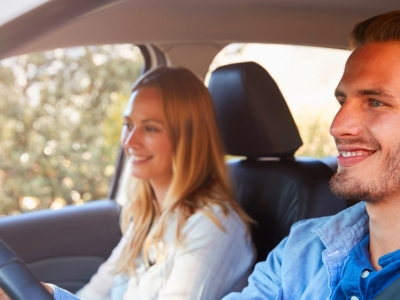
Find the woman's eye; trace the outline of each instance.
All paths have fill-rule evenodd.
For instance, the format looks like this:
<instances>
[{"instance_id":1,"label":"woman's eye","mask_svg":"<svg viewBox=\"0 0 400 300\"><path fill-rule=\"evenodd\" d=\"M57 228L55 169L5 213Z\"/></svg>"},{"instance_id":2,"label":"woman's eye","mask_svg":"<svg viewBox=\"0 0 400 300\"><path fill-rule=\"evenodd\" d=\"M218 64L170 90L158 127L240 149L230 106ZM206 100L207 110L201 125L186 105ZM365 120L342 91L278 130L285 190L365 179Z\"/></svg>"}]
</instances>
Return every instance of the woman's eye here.
<instances>
[{"instance_id":1,"label":"woman's eye","mask_svg":"<svg viewBox=\"0 0 400 300\"><path fill-rule=\"evenodd\" d=\"M158 129L152 126L145 126L145 131L148 132L157 132L158 130Z\"/></svg>"},{"instance_id":2,"label":"woman's eye","mask_svg":"<svg viewBox=\"0 0 400 300\"><path fill-rule=\"evenodd\" d=\"M372 100L371 103L373 107L378 107L383 105L383 103L377 100Z\"/></svg>"},{"instance_id":3,"label":"woman's eye","mask_svg":"<svg viewBox=\"0 0 400 300\"><path fill-rule=\"evenodd\" d=\"M128 131L132 130L133 126L132 124L128 123L124 122L126 123L123 123L123 126L125 126L127 130L130 130Z\"/></svg>"}]
</instances>

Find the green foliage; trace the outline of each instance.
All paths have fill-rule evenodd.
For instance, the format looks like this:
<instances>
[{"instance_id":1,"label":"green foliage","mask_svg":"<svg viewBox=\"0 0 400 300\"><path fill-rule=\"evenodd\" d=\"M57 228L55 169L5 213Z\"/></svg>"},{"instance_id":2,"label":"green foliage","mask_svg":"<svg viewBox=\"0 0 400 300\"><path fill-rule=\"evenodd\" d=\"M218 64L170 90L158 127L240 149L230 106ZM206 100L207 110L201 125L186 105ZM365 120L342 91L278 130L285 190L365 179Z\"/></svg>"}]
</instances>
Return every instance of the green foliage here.
<instances>
[{"instance_id":1,"label":"green foliage","mask_svg":"<svg viewBox=\"0 0 400 300\"><path fill-rule=\"evenodd\" d=\"M17 212L51 207L55 208L68 204L77 204L90 200L104 198L107 194L118 150L119 134L121 129L123 108L129 96L132 85L139 75L143 63L140 52L137 47L129 45L86 47L62 49L12 58L2 61L0 65L0 200L0 214L12 214Z\"/></svg>"},{"instance_id":2,"label":"green foliage","mask_svg":"<svg viewBox=\"0 0 400 300\"><path fill-rule=\"evenodd\" d=\"M319 158L327 156L336 155L337 151L333 138L329 134L330 122L322 117L323 116L310 117L310 114L305 114L303 118L301 118L297 125L299 129L304 145L296 152L295 156L306 156L315 157Z\"/></svg>"}]
</instances>

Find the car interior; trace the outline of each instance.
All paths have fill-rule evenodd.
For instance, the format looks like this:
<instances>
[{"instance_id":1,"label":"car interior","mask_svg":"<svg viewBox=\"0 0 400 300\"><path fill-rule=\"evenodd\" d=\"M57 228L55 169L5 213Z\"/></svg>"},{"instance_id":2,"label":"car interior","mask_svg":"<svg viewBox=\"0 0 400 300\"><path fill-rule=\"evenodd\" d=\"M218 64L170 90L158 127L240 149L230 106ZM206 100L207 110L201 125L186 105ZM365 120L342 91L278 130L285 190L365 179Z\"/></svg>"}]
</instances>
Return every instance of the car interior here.
<instances>
[{"instance_id":1,"label":"car interior","mask_svg":"<svg viewBox=\"0 0 400 300\"><path fill-rule=\"evenodd\" d=\"M78 46L126 43L138 45L144 58L143 72L162 65L177 65L187 67L204 79L214 58L225 46L234 43L265 43L314 46L341 49L348 49L347 36L355 23L376 14L398 8L396 1L383 1L374 0L366 2L338 0L326 2L315 0L250 0L198 0L192 1L170 0L72 0L48 1L42 0L38 6L0 25L0 59L46 50ZM232 178L232 184L238 202L256 222L252 229L252 235L258 252L257 261L265 260L268 254L289 232L293 223L304 219L332 215L353 204L350 199L339 199L330 192L329 181L337 167L335 157L316 158L293 156L303 142L281 90L266 69L254 62L243 62L219 67L211 73L208 86L214 102L221 136L227 153L236 157L227 162ZM54 283L74 293L88 282L101 263L105 261L122 236L119 225L120 207L116 200L122 192L122 179L124 172L124 153L120 150L115 166L115 172L107 197L78 206L68 206L59 210L45 210L0 218L0 237L29 267L41 281Z\"/></svg>"},{"instance_id":2,"label":"car interior","mask_svg":"<svg viewBox=\"0 0 400 300\"><path fill-rule=\"evenodd\" d=\"M329 188L329 181L335 171L319 160L310 158L295 158L294 153L302 144L298 130L286 103L276 83L266 70L254 62L246 62L221 67L212 72L209 89L215 104L220 131L227 153L245 158L229 162L237 199L244 209L257 223L253 230L253 239L256 245L258 256L257 261L265 260L268 253L289 233L291 225L299 220L336 214L347 207L346 201L333 195Z\"/></svg>"}]
</instances>

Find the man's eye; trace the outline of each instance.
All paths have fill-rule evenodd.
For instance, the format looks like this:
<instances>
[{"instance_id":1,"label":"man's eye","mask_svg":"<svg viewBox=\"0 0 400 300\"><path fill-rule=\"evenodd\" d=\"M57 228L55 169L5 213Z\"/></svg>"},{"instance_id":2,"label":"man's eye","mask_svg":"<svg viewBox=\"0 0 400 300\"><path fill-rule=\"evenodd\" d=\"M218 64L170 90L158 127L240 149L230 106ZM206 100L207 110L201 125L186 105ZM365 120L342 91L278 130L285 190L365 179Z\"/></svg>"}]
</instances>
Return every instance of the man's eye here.
<instances>
[{"instance_id":1,"label":"man's eye","mask_svg":"<svg viewBox=\"0 0 400 300\"><path fill-rule=\"evenodd\" d=\"M383 103L377 100L372 100L371 103L372 106L375 107L379 107L383 105Z\"/></svg>"}]
</instances>

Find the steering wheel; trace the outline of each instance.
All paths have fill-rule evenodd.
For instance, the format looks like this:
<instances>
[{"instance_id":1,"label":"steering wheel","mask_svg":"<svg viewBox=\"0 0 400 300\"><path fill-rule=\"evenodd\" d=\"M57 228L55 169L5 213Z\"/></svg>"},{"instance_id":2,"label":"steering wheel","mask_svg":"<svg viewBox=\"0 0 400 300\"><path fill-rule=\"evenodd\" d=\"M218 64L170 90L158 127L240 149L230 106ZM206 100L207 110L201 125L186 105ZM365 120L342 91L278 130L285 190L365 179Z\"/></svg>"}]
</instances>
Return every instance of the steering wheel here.
<instances>
[{"instance_id":1,"label":"steering wheel","mask_svg":"<svg viewBox=\"0 0 400 300\"><path fill-rule=\"evenodd\" d=\"M23 261L11 250L7 244L0 239L0 286L12 300L54 300L53 296L49 294L49 293Z\"/></svg>"}]
</instances>

